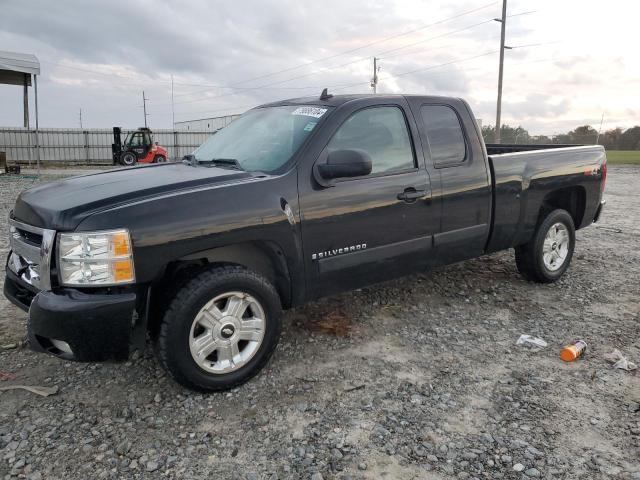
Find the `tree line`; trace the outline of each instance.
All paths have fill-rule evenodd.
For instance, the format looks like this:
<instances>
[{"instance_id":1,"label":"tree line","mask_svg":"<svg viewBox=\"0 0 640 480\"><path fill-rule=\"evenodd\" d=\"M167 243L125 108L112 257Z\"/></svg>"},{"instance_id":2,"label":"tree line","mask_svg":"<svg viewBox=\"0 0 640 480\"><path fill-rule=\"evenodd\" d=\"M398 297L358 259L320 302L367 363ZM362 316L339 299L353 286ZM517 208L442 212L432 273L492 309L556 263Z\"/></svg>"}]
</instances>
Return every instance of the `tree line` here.
<instances>
[{"instance_id":1,"label":"tree line","mask_svg":"<svg viewBox=\"0 0 640 480\"><path fill-rule=\"evenodd\" d=\"M581 126L569 132L552 136L542 135L530 135L528 131L521 126L513 127L506 125L501 126L501 143L506 144L512 143L529 144L601 144L608 150L640 150L640 126L635 126L627 129L617 128L598 133L596 129L589 125ZM482 132L485 142L490 143L494 142L495 129L493 125L482 126Z\"/></svg>"}]
</instances>

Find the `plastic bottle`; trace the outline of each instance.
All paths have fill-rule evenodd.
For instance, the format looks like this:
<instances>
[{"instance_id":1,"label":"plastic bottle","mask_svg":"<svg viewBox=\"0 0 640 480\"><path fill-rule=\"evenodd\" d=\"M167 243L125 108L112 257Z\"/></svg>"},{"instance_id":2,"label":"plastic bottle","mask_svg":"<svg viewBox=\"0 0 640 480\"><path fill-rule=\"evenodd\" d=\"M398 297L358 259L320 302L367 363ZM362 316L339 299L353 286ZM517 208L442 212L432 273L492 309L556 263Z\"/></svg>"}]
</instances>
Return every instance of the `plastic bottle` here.
<instances>
[{"instance_id":1,"label":"plastic bottle","mask_svg":"<svg viewBox=\"0 0 640 480\"><path fill-rule=\"evenodd\" d=\"M566 346L561 350L560 355L561 359L566 362L570 362L575 360L584 354L587 346L586 342L582 340L575 340L570 344Z\"/></svg>"}]
</instances>

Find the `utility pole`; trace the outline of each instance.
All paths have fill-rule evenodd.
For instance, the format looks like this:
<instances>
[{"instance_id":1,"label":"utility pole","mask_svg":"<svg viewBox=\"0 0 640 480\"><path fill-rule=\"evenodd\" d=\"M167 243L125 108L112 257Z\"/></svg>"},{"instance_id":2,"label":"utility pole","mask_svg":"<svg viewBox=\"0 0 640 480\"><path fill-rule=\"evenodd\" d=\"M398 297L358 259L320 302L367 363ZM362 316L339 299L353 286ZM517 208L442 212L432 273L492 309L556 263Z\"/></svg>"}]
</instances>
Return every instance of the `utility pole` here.
<instances>
[{"instance_id":1,"label":"utility pole","mask_svg":"<svg viewBox=\"0 0 640 480\"><path fill-rule=\"evenodd\" d=\"M28 90L28 86L30 74L24 74L23 97L23 112L24 128L28 129L30 127L29 120L29 113Z\"/></svg>"},{"instance_id":2,"label":"utility pole","mask_svg":"<svg viewBox=\"0 0 640 480\"><path fill-rule=\"evenodd\" d=\"M142 93L143 97L143 105L144 119L144 123L146 129L147 127L147 119L146 106L146 102L147 98L145 97L145 93L143 89Z\"/></svg>"},{"instance_id":3,"label":"utility pole","mask_svg":"<svg viewBox=\"0 0 640 480\"><path fill-rule=\"evenodd\" d=\"M379 67L377 66L377 62L379 59L375 57L373 57L373 76L371 81L371 85L373 92L374 96L377 92L378 75L377 74L379 70Z\"/></svg>"},{"instance_id":4,"label":"utility pole","mask_svg":"<svg viewBox=\"0 0 640 480\"><path fill-rule=\"evenodd\" d=\"M505 46L505 36L506 22L507 0L503 0L502 13L501 19L495 19L496 21L501 22L501 37L499 63L498 91L497 100L496 122L495 127L494 142L499 144L501 141L501 109L502 97L503 75L504 54L505 48L510 48Z\"/></svg>"},{"instance_id":5,"label":"utility pole","mask_svg":"<svg viewBox=\"0 0 640 480\"><path fill-rule=\"evenodd\" d=\"M80 129L83 129L82 114L82 109L80 106L79 111L79 119Z\"/></svg>"},{"instance_id":6,"label":"utility pole","mask_svg":"<svg viewBox=\"0 0 640 480\"><path fill-rule=\"evenodd\" d=\"M175 122L174 101L174 88L173 73L171 76L171 100L172 120L172 127L171 125L172 131L175 127Z\"/></svg>"},{"instance_id":7,"label":"utility pole","mask_svg":"<svg viewBox=\"0 0 640 480\"><path fill-rule=\"evenodd\" d=\"M604 117L604 113L603 111L601 118L601 120L599 128L596 139L595 144L597 145L599 142L599 137L601 133L602 126Z\"/></svg>"}]
</instances>

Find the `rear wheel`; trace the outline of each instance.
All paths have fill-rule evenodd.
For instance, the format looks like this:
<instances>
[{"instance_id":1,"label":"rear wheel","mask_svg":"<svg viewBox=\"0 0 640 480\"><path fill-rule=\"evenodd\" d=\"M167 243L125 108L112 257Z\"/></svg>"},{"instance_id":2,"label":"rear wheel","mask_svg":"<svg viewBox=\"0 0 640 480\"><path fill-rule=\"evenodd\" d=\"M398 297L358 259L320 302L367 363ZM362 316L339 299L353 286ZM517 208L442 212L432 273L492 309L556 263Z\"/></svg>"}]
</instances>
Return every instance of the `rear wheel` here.
<instances>
[{"instance_id":1,"label":"rear wheel","mask_svg":"<svg viewBox=\"0 0 640 480\"><path fill-rule=\"evenodd\" d=\"M519 271L525 278L540 283L551 283L559 279L569 267L575 247L575 229L572 217L566 210L558 209L549 213L536 230L532 239L529 243L516 247L516 264Z\"/></svg>"},{"instance_id":2,"label":"rear wheel","mask_svg":"<svg viewBox=\"0 0 640 480\"><path fill-rule=\"evenodd\" d=\"M128 166L132 166L136 164L137 163L137 159L135 154L131 152L125 152L125 153L121 155L120 160L123 165Z\"/></svg>"},{"instance_id":3,"label":"rear wheel","mask_svg":"<svg viewBox=\"0 0 640 480\"><path fill-rule=\"evenodd\" d=\"M156 343L156 351L163 366L178 383L190 389L207 392L229 389L245 382L258 373L268 361L277 346L281 328L281 309L279 297L274 287L265 278L240 266L226 266L207 270L194 278L178 291L164 317Z\"/></svg>"}]
</instances>

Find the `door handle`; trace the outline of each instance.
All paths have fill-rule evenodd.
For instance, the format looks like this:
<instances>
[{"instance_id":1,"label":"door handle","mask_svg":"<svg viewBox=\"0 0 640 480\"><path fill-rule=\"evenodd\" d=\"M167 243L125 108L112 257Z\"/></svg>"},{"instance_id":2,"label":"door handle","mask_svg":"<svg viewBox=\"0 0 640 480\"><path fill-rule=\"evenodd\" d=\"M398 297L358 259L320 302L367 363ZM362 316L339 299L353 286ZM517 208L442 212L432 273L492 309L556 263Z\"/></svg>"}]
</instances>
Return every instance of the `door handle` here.
<instances>
[{"instance_id":1,"label":"door handle","mask_svg":"<svg viewBox=\"0 0 640 480\"><path fill-rule=\"evenodd\" d=\"M397 200L402 200L409 203L423 197L427 194L427 190L417 190L411 187L406 189L402 192L397 195Z\"/></svg>"}]
</instances>

